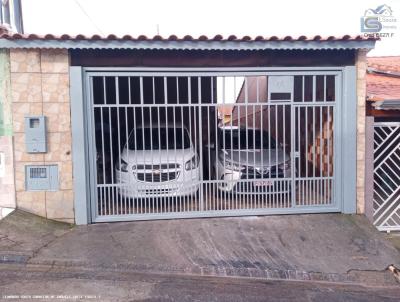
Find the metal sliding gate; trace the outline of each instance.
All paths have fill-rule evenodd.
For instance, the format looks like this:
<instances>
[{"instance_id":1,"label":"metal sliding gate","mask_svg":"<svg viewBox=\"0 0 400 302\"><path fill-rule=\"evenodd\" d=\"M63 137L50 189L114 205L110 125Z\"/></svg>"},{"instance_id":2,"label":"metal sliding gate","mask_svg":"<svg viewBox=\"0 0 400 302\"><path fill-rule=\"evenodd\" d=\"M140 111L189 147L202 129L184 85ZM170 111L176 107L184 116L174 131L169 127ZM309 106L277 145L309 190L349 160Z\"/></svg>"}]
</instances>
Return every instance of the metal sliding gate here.
<instances>
[{"instance_id":1,"label":"metal sliding gate","mask_svg":"<svg viewBox=\"0 0 400 302\"><path fill-rule=\"evenodd\" d=\"M93 222L131 220L248 215L288 213L332 212L342 210L337 198L338 185L335 176L340 168L340 138L341 74L335 71L239 72L197 72L175 71L145 72L94 72L87 72L87 132L89 140L89 158L91 189L91 213Z\"/></svg>"},{"instance_id":2,"label":"metal sliding gate","mask_svg":"<svg viewBox=\"0 0 400 302\"><path fill-rule=\"evenodd\" d=\"M400 122L380 122L374 124L374 184L373 207L373 215L374 223L380 231L400 230Z\"/></svg>"}]
</instances>

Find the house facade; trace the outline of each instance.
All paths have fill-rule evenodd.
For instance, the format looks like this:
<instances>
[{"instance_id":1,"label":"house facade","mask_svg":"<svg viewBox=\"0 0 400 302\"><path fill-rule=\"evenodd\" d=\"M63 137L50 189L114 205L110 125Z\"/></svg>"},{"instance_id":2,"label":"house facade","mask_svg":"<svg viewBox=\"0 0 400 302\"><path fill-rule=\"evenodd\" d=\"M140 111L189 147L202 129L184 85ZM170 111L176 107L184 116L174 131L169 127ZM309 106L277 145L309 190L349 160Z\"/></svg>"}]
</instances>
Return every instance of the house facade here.
<instances>
[{"instance_id":1,"label":"house facade","mask_svg":"<svg viewBox=\"0 0 400 302\"><path fill-rule=\"evenodd\" d=\"M21 209L50 219L79 224L113 221L204 217L335 212L364 214L366 207L366 164L365 129L367 52L374 47L375 40L358 37L242 37L155 37L46 36L15 34L4 32L0 36L1 99L2 132L0 150L4 175L0 177L0 207ZM229 104L243 118L234 124L231 118L220 124L218 109ZM234 152L246 155L246 159L240 156L234 163Z\"/></svg>"}]
</instances>

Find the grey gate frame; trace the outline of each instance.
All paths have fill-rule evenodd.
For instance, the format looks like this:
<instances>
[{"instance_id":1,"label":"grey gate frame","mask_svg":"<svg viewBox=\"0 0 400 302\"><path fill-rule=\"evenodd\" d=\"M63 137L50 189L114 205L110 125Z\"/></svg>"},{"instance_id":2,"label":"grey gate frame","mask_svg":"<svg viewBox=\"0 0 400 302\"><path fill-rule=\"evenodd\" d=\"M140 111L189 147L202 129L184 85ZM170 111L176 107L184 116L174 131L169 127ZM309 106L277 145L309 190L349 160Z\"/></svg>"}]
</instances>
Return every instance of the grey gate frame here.
<instances>
[{"instance_id":1,"label":"grey gate frame","mask_svg":"<svg viewBox=\"0 0 400 302\"><path fill-rule=\"evenodd\" d=\"M70 67L71 118L72 124L73 148L73 163L75 206L75 219L77 224L85 224L97 222L184 218L282 214L317 213L329 212L356 213L356 132L357 122L356 71L354 65L344 67L310 67L224 68L96 68ZM91 77L98 76L174 76L178 77L187 76L199 77L204 76L256 76L258 75L268 76L275 75L306 76L333 75L335 79L335 84L334 127L334 195L332 204L328 205L300 206L294 204L296 199L292 198L292 207L286 208L240 209L225 211L193 211L162 214L148 214L116 215L100 217L96 216L96 165L95 161L92 113ZM292 140L294 140L294 110L304 105L292 103L291 108ZM292 146L292 168L295 159ZM295 185L296 179L293 175L291 184Z\"/></svg>"}]
</instances>

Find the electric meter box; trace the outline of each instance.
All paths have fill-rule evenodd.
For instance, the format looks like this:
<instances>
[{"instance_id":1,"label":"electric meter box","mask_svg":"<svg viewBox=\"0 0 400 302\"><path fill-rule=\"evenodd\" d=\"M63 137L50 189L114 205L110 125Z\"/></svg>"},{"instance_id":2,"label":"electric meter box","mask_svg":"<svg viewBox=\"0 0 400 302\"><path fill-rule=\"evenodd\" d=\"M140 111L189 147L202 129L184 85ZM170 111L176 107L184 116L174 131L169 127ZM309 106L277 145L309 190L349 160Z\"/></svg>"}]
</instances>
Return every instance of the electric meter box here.
<instances>
[{"instance_id":1,"label":"electric meter box","mask_svg":"<svg viewBox=\"0 0 400 302\"><path fill-rule=\"evenodd\" d=\"M43 153L47 152L47 141L46 124L46 120L45 116L25 116L25 137L26 153Z\"/></svg>"}]
</instances>

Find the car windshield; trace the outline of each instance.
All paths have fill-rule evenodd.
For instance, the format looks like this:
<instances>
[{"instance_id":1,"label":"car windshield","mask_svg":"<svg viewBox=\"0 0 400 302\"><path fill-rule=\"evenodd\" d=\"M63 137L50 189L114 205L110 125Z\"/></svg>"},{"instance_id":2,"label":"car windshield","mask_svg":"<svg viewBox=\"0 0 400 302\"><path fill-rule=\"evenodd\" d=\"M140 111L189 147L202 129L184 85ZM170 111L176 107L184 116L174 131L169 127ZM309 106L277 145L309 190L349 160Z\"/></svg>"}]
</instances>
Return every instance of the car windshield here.
<instances>
[{"instance_id":1,"label":"car windshield","mask_svg":"<svg viewBox=\"0 0 400 302\"><path fill-rule=\"evenodd\" d=\"M129 139L129 150L155 150L178 149L185 149L190 148L190 139L187 130L183 128L161 128L156 127L152 128L140 128L135 130L131 132Z\"/></svg>"},{"instance_id":2,"label":"car windshield","mask_svg":"<svg viewBox=\"0 0 400 302\"><path fill-rule=\"evenodd\" d=\"M234 150L247 150L276 148L276 143L274 139L265 131L250 129L221 129L219 132L219 145L221 149Z\"/></svg>"}]
</instances>

